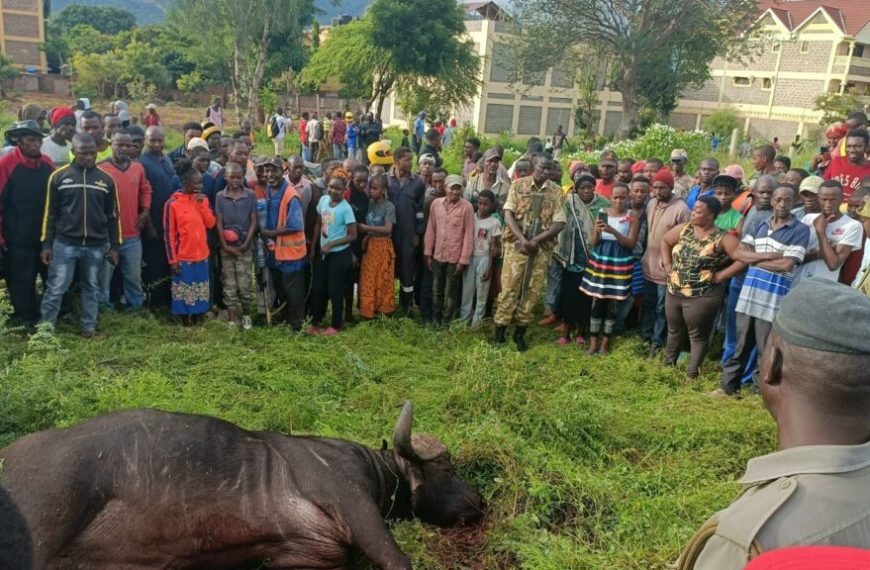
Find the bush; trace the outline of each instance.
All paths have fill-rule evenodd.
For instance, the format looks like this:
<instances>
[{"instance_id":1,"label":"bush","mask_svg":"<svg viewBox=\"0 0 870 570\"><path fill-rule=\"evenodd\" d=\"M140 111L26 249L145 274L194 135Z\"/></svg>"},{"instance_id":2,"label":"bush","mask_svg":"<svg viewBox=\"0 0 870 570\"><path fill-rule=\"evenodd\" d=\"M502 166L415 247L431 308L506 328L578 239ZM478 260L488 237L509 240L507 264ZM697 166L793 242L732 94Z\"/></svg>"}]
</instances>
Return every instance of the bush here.
<instances>
[{"instance_id":1,"label":"bush","mask_svg":"<svg viewBox=\"0 0 870 570\"><path fill-rule=\"evenodd\" d=\"M667 125L653 124L644 134L637 138L614 142L606 147L610 150L614 150L617 156L642 160L655 157L667 163L672 149L681 148L687 152L689 159L686 170L691 173L698 167L702 159L711 155L710 143L709 138L705 133L698 131L687 132L679 131ZM594 152L579 152L565 159L577 158L590 163L598 163L599 147Z\"/></svg>"},{"instance_id":2,"label":"bush","mask_svg":"<svg viewBox=\"0 0 870 570\"><path fill-rule=\"evenodd\" d=\"M702 122L702 127L705 132L712 134L718 134L724 140L729 140L734 129L741 129L743 122L733 111L726 109L720 109L705 118Z\"/></svg>"}]
</instances>

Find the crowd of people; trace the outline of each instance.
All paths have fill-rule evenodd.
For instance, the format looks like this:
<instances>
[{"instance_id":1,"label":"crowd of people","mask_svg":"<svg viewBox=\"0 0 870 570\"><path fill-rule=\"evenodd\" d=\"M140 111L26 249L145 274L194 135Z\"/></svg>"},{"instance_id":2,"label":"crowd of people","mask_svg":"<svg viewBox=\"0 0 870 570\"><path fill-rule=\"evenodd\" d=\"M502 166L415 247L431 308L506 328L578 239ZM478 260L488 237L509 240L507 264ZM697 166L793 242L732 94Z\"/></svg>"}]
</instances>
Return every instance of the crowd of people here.
<instances>
[{"instance_id":1,"label":"crowd of people","mask_svg":"<svg viewBox=\"0 0 870 570\"><path fill-rule=\"evenodd\" d=\"M60 106L36 116L31 105L7 132L7 151L0 161L0 220L4 273L15 320L25 325L55 321L69 306L71 286L81 289L81 332L96 335L99 310L167 307L189 325L208 315L225 314L229 325L250 329L255 315L284 320L296 331L333 336L355 319L400 313L440 327L458 319L475 326L491 316L496 344L506 343L509 326L518 350L527 350L526 332L542 299L546 310L540 326L555 327L554 339L561 346L581 346L591 355L608 354L614 337L636 321L650 354L662 351L665 364L687 361L687 379L697 378L715 331L725 334L721 394L734 395L744 383L757 382L757 365L777 310L795 282L814 276L869 290L863 247L870 224L867 117L858 111L826 131L827 148L802 170L768 144L752 151L755 172L747 177L739 165L721 166L714 157L702 158L696 172L687 172L687 152L675 148L668 159L619 157L605 148L595 164L568 160L568 184L552 153L565 145L563 133L554 146L532 137L525 153L507 169L500 146L482 150L479 139L467 139L462 172L445 171L440 151L456 124L428 123L425 111L415 117L410 145L392 149L379 121L368 115L303 113L296 124L278 108L266 127L275 144L275 155L254 157L250 127L228 133L218 100L206 110L206 121L183 124L184 144L167 151L163 126L132 124L126 106L113 103L109 113ZM299 130L302 154L283 157L283 140L294 128ZM48 119L51 131L44 133L39 117ZM41 300L36 278L43 279Z\"/></svg>"}]
</instances>

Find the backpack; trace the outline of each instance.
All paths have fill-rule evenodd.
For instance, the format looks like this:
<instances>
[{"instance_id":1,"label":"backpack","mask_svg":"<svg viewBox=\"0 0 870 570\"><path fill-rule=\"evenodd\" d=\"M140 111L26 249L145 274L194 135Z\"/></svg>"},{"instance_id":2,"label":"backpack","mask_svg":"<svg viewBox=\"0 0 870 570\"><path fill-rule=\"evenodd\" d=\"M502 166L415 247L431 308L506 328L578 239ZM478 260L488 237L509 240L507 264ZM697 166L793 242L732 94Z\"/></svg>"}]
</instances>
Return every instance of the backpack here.
<instances>
[{"instance_id":1,"label":"backpack","mask_svg":"<svg viewBox=\"0 0 870 570\"><path fill-rule=\"evenodd\" d=\"M280 131L280 126L277 120L279 116L274 115L271 120L267 126L267 135L271 138L275 138L279 135Z\"/></svg>"},{"instance_id":2,"label":"backpack","mask_svg":"<svg viewBox=\"0 0 870 570\"><path fill-rule=\"evenodd\" d=\"M317 121L315 128L315 138L318 140L323 140L324 135L322 122L321 121Z\"/></svg>"}]
</instances>

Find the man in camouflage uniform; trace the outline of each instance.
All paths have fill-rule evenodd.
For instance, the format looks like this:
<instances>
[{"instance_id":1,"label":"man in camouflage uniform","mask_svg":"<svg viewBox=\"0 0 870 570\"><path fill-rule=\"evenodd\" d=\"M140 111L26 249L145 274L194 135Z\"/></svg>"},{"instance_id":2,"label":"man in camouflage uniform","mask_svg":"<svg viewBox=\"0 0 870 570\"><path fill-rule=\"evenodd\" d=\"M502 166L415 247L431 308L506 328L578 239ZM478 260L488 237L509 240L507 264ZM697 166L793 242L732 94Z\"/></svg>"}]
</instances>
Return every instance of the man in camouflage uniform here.
<instances>
[{"instance_id":1,"label":"man in camouflage uniform","mask_svg":"<svg viewBox=\"0 0 870 570\"><path fill-rule=\"evenodd\" d=\"M533 317L533 310L545 291L548 264L558 236L565 224L564 199L561 188L548 179L553 165L552 159L543 155L535 157L533 175L516 181L511 185L504 207L506 227L503 234L504 260L501 283L502 289L494 319L496 325L494 342L502 345L505 341L506 329L513 319L516 323L514 339L520 352L527 350L524 334ZM541 205L539 211L532 205L539 200Z\"/></svg>"}]
</instances>

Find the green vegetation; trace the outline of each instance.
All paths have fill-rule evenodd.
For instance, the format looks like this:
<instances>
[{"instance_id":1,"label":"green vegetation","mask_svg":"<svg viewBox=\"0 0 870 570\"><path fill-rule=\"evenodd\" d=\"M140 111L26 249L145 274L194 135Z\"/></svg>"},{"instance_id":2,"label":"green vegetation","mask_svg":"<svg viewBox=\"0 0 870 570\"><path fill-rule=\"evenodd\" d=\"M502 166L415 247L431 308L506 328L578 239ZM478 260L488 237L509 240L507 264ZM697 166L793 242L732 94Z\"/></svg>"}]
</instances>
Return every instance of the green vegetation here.
<instances>
[{"instance_id":1,"label":"green vegetation","mask_svg":"<svg viewBox=\"0 0 870 570\"><path fill-rule=\"evenodd\" d=\"M315 50L299 78L298 84L303 90L316 91L325 88L337 91L341 96L366 100L368 106L377 116L381 116L385 99L394 91L399 106L407 116L412 117L421 109L427 109L433 117L448 117L450 110L470 102L481 87L477 78L480 62L470 39L458 39L464 29L463 12L455 0L376 0L363 17L346 25L333 28L328 40ZM415 30L414 41L409 42L394 30Z\"/></svg>"},{"instance_id":2,"label":"green vegetation","mask_svg":"<svg viewBox=\"0 0 870 570\"><path fill-rule=\"evenodd\" d=\"M400 399L411 398L417 408L415 429L441 437L453 453L460 473L482 491L490 507L482 528L441 532L416 522L396 524L393 531L418 568L563 568L663 569L707 516L729 503L739 489L735 482L749 458L775 448L773 425L757 398L723 402L703 395L714 386L717 366L708 361L702 383L686 386L680 373L640 356L640 343L634 338L617 340L615 354L604 358L587 356L581 351L554 345L552 333L533 328L531 351L522 356L510 348L497 350L488 345L489 327L475 331L457 325L439 333L405 319L378 319L330 339L295 336L287 327L256 328L246 335L230 331L222 321L191 329L148 314L113 313L100 317L107 339L89 342L79 339L75 322L61 322L56 338L5 331L0 346L0 446L32 431L72 424L111 410L142 406L219 416L247 428L340 437L376 446L390 434Z\"/></svg>"}]
</instances>

